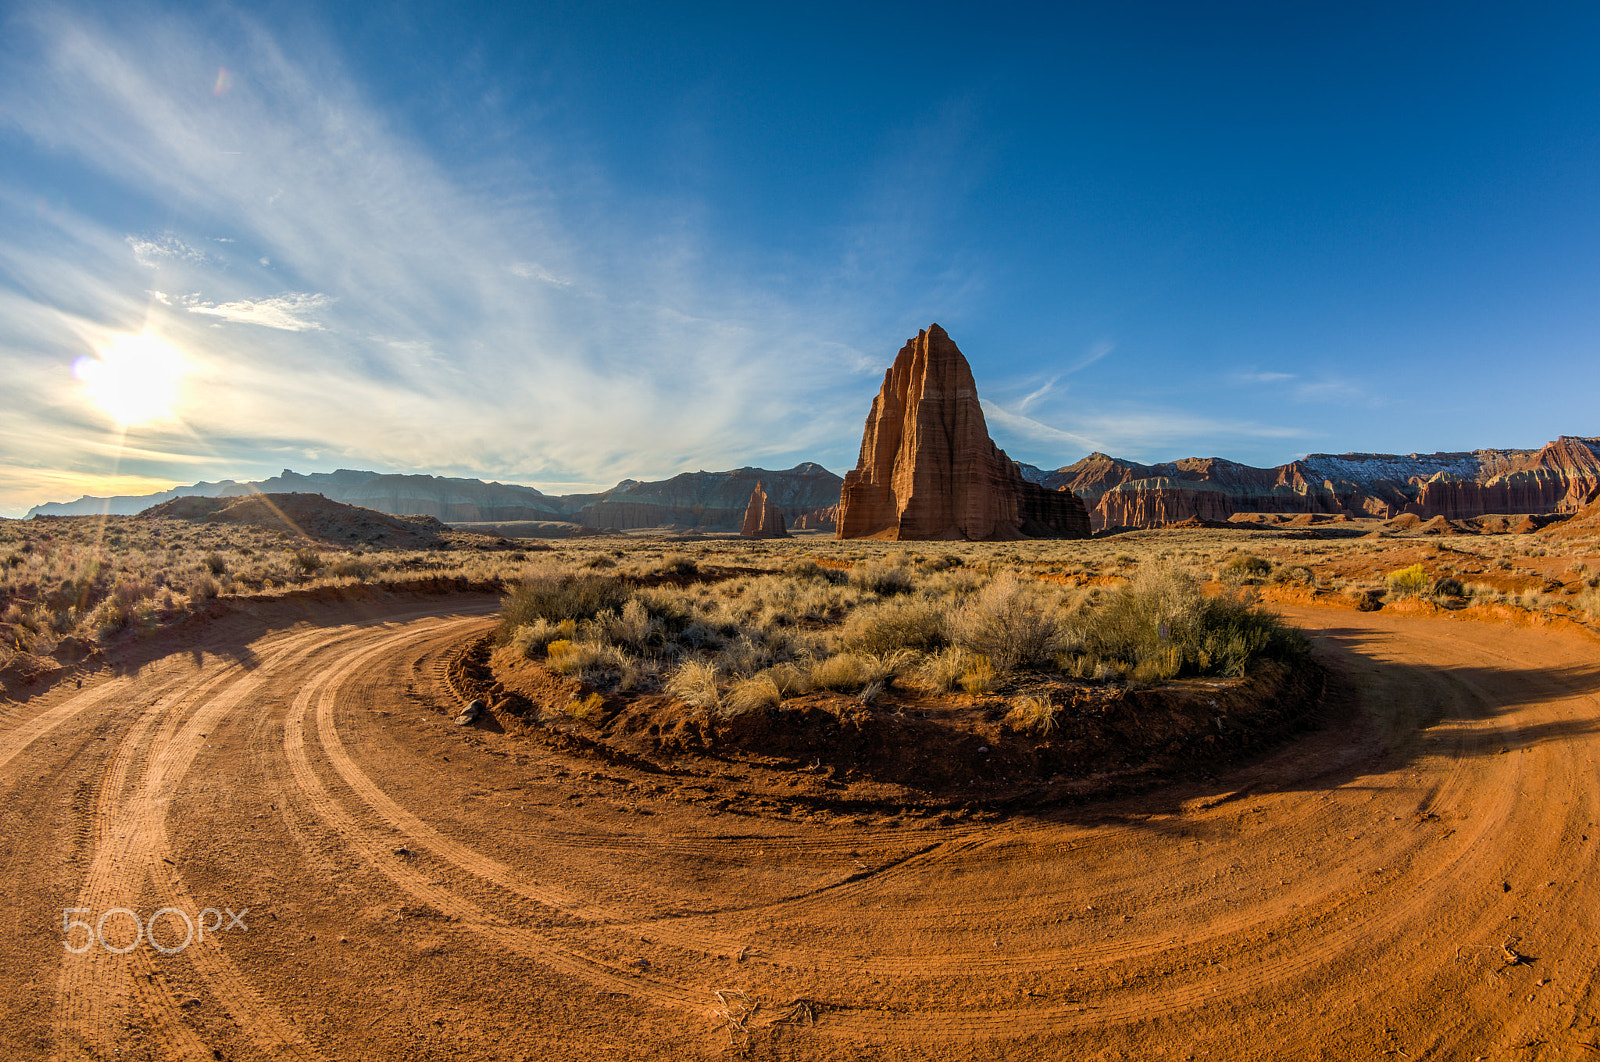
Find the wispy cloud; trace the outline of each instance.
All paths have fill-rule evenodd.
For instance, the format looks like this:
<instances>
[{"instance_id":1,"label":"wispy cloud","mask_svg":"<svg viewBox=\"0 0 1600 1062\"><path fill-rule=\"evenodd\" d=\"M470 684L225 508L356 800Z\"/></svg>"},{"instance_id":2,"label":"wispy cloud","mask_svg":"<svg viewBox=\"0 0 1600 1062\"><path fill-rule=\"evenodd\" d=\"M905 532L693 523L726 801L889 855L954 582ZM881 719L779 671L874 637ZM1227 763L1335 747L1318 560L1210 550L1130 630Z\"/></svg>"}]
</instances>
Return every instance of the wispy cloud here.
<instances>
[{"instance_id":1,"label":"wispy cloud","mask_svg":"<svg viewBox=\"0 0 1600 1062\"><path fill-rule=\"evenodd\" d=\"M1297 378L1295 374L1279 372L1265 371L1263 372L1242 372L1232 374L1230 378L1235 382L1242 384L1269 384L1286 382Z\"/></svg>"},{"instance_id":2,"label":"wispy cloud","mask_svg":"<svg viewBox=\"0 0 1600 1062\"><path fill-rule=\"evenodd\" d=\"M219 304L205 303L197 295L185 297L182 304L189 312L220 318L229 322L251 324L292 332L321 331L324 327L307 315L326 306L332 301L329 296L319 293L286 293L278 296L256 300L241 299Z\"/></svg>"},{"instance_id":3,"label":"wispy cloud","mask_svg":"<svg viewBox=\"0 0 1600 1062\"><path fill-rule=\"evenodd\" d=\"M23 177L0 166L0 360L8 381L0 418L30 428L31 451L0 451L0 462L127 475L107 465L100 447L107 428L66 368L116 332L157 331L189 364L175 411L182 427L142 443L148 453L211 450L217 474L252 474L277 455L317 454L320 461L527 481L609 482L768 459L794 460L851 444L865 412L861 377L885 363L840 341L839 312L818 290L778 298L706 253L694 226L610 200L603 182L569 179L561 153L530 142L517 169L539 196L494 196L459 178L369 101L324 40L283 38L247 18L224 16L229 88L216 93L218 42L176 17L86 16L43 4L20 16L0 87L0 124L74 166L110 200L171 204L168 228L130 237L115 221L62 209L40 214ZM0 495L0 513L45 499ZM187 462L166 465L174 481L193 473ZM160 462L141 457L140 474L155 475Z\"/></svg>"},{"instance_id":4,"label":"wispy cloud","mask_svg":"<svg viewBox=\"0 0 1600 1062\"><path fill-rule=\"evenodd\" d=\"M175 260L193 263L203 263L206 259L206 254L172 235L167 234L151 237L129 235L126 240L139 264L153 269L166 262Z\"/></svg>"}]
</instances>

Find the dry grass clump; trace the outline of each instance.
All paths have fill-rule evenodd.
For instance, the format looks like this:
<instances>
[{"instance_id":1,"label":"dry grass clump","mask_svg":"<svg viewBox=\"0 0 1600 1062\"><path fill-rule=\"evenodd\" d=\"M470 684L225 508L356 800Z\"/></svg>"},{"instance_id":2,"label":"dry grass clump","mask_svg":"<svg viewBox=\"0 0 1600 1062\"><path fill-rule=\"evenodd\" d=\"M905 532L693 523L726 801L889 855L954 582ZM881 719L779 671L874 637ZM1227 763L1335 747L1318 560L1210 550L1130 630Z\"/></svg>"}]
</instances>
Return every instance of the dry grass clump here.
<instances>
[{"instance_id":1,"label":"dry grass clump","mask_svg":"<svg viewBox=\"0 0 1600 1062\"><path fill-rule=\"evenodd\" d=\"M968 658L966 667L959 678L959 683L965 692L974 695L983 695L992 691L1000 672L987 656L975 653Z\"/></svg>"},{"instance_id":2,"label":"dry grass clump","mask_svg":"<svg viewBox=\"0 0 1600 1062\"><path fill-rule=\"evenodd\" d=\"M718 674L715 665L705 661L690 659L682 662L668 676L665 688L667 692L690 706L713 710L720 706L721 700L717 683Z\"/></svg>"},{"instance_id":3,"label":"dry grass clump","mask_svg":"<svg viewBox=\"0 0 1600 1062\"><path fill-rule=\"evenodd\" d=\"M926 657L919 663L914 672L914 679L920 685L935 692L949 692L959 685L962 678L972 667L973 654L958 646L952 646Z\"/></svg>"},{"instance_id":4,"label":"dry grass clump","mask_svg":"<svg viewBox=\"0 0 1600 1062\"><path fill-rule=\"evenodd\" d=\"M949 605L937 597L902 597L879 603L863 605L851 612L840 631L840 639L845 646L871 654L881 654L906 649L922 652L935 652L948 644L946 613Z\"/></svg>"},{"instance_id":5,"label":"dry grass clump","mask_svg":"<svg viewBox=\"0 0 1600 1062\"><path fill-rule=\"evenodd\" d=\"M1057 708L1046 695L1024 695L1014 699L1012 707L1004 717L1004 723L1015 730L1035 732L1042 735L1050 732L1055 728Z\"/></svg>"}]
</instances>

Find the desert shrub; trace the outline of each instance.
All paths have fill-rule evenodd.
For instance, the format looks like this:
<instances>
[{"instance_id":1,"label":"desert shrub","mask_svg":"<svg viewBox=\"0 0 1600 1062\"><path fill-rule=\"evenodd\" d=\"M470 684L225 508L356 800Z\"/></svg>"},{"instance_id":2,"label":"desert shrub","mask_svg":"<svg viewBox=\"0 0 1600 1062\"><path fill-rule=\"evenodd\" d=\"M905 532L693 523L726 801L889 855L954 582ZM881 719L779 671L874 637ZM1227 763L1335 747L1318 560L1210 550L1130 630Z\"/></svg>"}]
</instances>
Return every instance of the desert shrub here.
<instances>
[{"instance_id":1,"label":"desert shrub","mask_svg":"<svg viewBox=\"0 0 1600 1062\"><path fill-rule=\"evenodd\" d=\"M324 567L324 559L317 551L307 548L302 548L295 551L293 555L293 561L306 575L312 575Z\"/></svg>"},{"instance_id":2,"label":"desert shrub","mask_svg":"<svg viewBox=\"0 0 1600 1062\"><path fill-rule=\"evenodd\" d=\"M675 553L665 557L659 570L664 574L674 575L687 577L699 574L700 570L698 561L689 555L681 553Z\"/></svg>"},{"instance_id":3,"label":"desert shrub","mask_svg":"<svg viewBox=\"0 0 1600 1062\"><path fill-rule=\"evenodd\" d=\"M592 721L597 718L603 710L604 698L597 692L592 692L583 698L575 698L566 705L564 710L567 715L585 721Z\"/></svg>"},{"instance_id":4,"label":"desert shrub","mask_svg":"<svg viewBox=\"0 0 1600 1062\"><path fill-rule=\"evenodd\" d=\"M1193 576L1178 570L1153 568L1141 572L1134 582L1072 618L1068 631L1072 655L1084 655L1096 662L1115 661L1142 681L1188 674L1242 675L1251 661L1259 657L1286 659L1303 655L1308 649L1303 637L1276 617L1235 594L1206 598Z\"/></svg>"},{"instance_id":5,"label":"desert shrub","mask_svg":"<svg viewBox=\"0 0 1600 1062\"><path fill-rule=\"evenodd\" d=\"M602 639L615 644L624 645L636 650L641 650L658 634L659 626L652 618L643 602L634 597L624 603L620 614L608 609L597 614L593 622L594 628Z\"/></svg>"},{"instance_id":6,"label":"desert shrub","mask_svg":"<svg viewBox=\"0 0 1600 1062\"><path fill-rule=\"evenodd\" d=\"M1004 717L1004 722L1015 730L1036 732L1044 735L1054 729L1056 709L1047 695L1024 695L1013 700L1013 706Z\"/></svg>"},{"instance_id":7,"label":"desert shrub","mask_svg":"<svg viewBox=\"0 0 1600 1062\"><path fill-rule=\"evenodd\" d=\"M227 572L227 561L218 553L213 551L207 554L202 561L212 576L221 576Z\"/></svg>"},{"instance_id":8,"label":"desert shrub","mask_svg":"<svg viewBox=\"0 0 1600 1062\"><path fill-rule=\"evenodd\" d=\"M1354 602L1358 611L1367 612L1380 610L1382 606L1382 591L1357 586L1353 586L1347 589L1347 594Z\"/></svg>"},{"instance_id":9,"label":"desert shrub","mask_svg":"<svg viewBox=\"0 0 1600 1062\"><path fill-rule=\"evenodd\" d=\"M1400 597L1417 596L1427 593L1433 582L1421 564L1415 564L1391 573L1385 578L1390 593Z\"/></svg>"},{"instance_id":10,"label":"desert shrub","mask_svg":"<svg viewBox=\"0 0 1600 1062\"><path fill-rule=\"evenodd\" d=\"M1315 579L1314 574L1310 568L1301 565L1279 567L1272 572L1271 581L1276 584L1283 584L1314 585Z\"/></svg>"},{"instance_id":11,"label":"desert shrub","mask_svg":"<svg viewBox=\"0 0 1600 1062\"><path fill-rule=\"evenodd\" d=\"M616 610L624 606L627 594L617 579L598 575L540 574L526 579L503 601L497 639L503 645L517 629L541 619L551 622L591 620L604 610Z\"/></svg>"},{"instance_id":12,"label":"desert shrub","mask_svg":"<svg viewBox=\"0 0 1600 1062\"><path fill-rule=\"evenodd\" d=\"M1010 572L1002 572L976 593L949 619L950 641L984 656L1001 671L1050 659L1058 648L1060 629L1054 614L1053 604L1037 584L1026 584Z\"/></svg>"},{"instance_id":13,"label":"desert shrub","mask_svg":"<svg viewBox=\"0 0 1600 1062\"><path fill-rule=\"evenodd\" d=\"M798 558L789 562L781 570L781 574L792 580L838 583L846 581L846 573L824 568L815 561L808 558Z\"/></svg>"},{"instance_id":14,"label":"desert shrub","mask_svg":"<svg viewBox=\"0 0 1600 1062\"><path fill-rule=\"evenodd\" d=\"M721 704L721 714L728 717L776 707L781 703L783 696L782 690L772 676L764 673L737 680L731 685Z\"/></svg>"},{"instance_id":15,"label":"desert shrub","mask_svg":"<svg viewBox=\"0 0 1600 1062\"><path fill-rule=\"evenodd\" d=\"M972 655L963 648L952 646L926 657L917 667L915 675L918 684L937 692L947 692L959 685L962 676L971 667Z\"/></svg>"},{"instance_id":16,"label":"desert shrub","mask_svg":"<svg viewBox=\"0 0 1600 1062\"><path fill-rule=\"evenodd\" d=\"M888 656L877 656L856 652L845 652L829 657L812 665L809 677L814 688L842 691L858 691L874 682L887 683L908 659L908 654L892 654Z\"/></svg>"},{"instance_id":17,"label":"desert shrub","mask_svg":"<svg viewBox=\"0 0 1600 1062\"><path fill-rule=\"evenodd\" d=\"M686 660L678 665L669 675L666 685L667 692L692 707L716 709L720 702L717 686L717 672L715 666L704 661Z\"/></svg>"},{"instance_id":18,"label":"desert shrub","mask_svg":"<svg viewBox=\"0 0 1600 1062\"><path fill-rule=\"evenodd\" d=\"M1233 557L1222 566L1218 573L1219 581L1229 585L1242 585L1261 581L1271 574L1272 564L1269 560L1253 555L1247 554Z\"/></svg>"},{"instance_id":19,"label":"desert shrub","mask_svg":"<svg viewBox=\"0 0 1600 1062\"><path fill-rule=\"evenodd\" d=\"M850 570L848 580L851 586L884 597L911 592L914 588L914 576L904 557L899 557L893 562L870 560L858 563Z\"/></svg>"},{"instance_id":20,"label":"desert shrub","mask_svg":"<svg viewBox=\"0 0 1600 1062\"><path fill-rule=\"evenodd\" d=\"M807 693L813 688L810 679L809 672L791 663L781 663L771 667L760 673L757 677L769 679L775 684L781 696L786 697Z\"/></svg>"},{"instance_id":21,"label":"desert shrub","mask_svg":"<svg viewBox=\"0 0 1600 1062\"><path fill-rule=\"evenodd\" d=\"M901 649L929 652L943 648L948 642L946 627L946 605L939 600L928 598L900 598L858 607L847 617L840 635L842 643L848 648L879 655Z\"/></svg>"},{"instance_id":22,"label":"desert shrub","mask_svg":"<svg viewBox=\"0 0 1600 1062\"><path fill-rule=\"evenodd\" d=\"M1600 622L1600 592L1593 590L1588 590L1579 594L1574 601L1574 607L1587 614L1592 621Z\"/></svg>"},{"instance_id":23,"label":"desert shrub","mask_svg":"<svg viewBox=\"0 0 1600 1062\"><path fill-rule=\"evenodd\" d=\"M518 626L507 638L504 644L508 644L528 658L535 658L544 655L549 645L558 640L572 641L577 635L576 622L569 620L553 623L541 617L530 623Z\"/></svg>"},{"instance_id":24,"label":"desert shrub","mask_svg":"<svg viewBox=\"0 0 1600 1062\"><path fill-rule=\"evenodd\" d=\"M353 578L361 580L367 579L372 573L373 569L371 564L354 557L343 557L336 560L328 569L330 574L337 577Z\"/></svg>"},{"instance_id":25,"label":"desert shrub","mask_svg":"<svg viewBox=\"0 0 1600 1062\"><path fill-rule=\"evenodd\" d=\"M569 675L581 673L585 670L597 666L607 659L601 646L586 642L574 642L563 639L557 639L546 646L547 659L551 668L559 673Z\"/></svg>"},{"instance_id":26,"label":"desert shrub","mask_svg":"<svg viewBox=\"0 0 1600 1062\"><path fill-rule=\"evenodd\" d=\"M216 598L220 589L218 582L208 570L193 577L189 582L187 588L188 595L194 602L205 602Z\"/></svg>"},{"instance_id":27,"label":"desert shrub","mask_svg":"<svg viewBox=\"0 0 1600 1062\"><path fill-rule=\"evenodd\" d=\"M997 668L986 655L978 654L968 658L967 666L959 678L959 683L966 692L973 695L985 694L991 691L999 673Z\"/></svg>"},{"instance_id":28,"label":"desert shrub","mask_svg":"<svg viewBox=\"0 0 1600 1062\"><path fill-rule=\"evenodd\" d=\"M1463 583L1457 578L1446 576L1441 576L1434 580L1431 586L1431 593L1436 597L1450 597L1457 598L1467 596Z\"/></svg>"}]
</instances>

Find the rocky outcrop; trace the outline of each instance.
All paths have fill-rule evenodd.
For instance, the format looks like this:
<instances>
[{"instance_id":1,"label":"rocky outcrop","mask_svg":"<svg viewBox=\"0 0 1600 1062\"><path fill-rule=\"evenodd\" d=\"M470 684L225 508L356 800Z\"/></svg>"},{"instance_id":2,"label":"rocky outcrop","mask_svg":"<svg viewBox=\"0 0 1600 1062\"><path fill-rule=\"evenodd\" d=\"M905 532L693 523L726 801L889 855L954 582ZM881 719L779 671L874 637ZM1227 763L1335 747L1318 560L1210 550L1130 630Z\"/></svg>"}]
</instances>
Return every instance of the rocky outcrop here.
<instances>
[{"instance_id":1,"label":"rocky outcrop","mask_svg":"<svg viewBox=\"0 0 1600 1062\"><path fill-rule=\"evenodd\" d=\"M782 513L767 495L762 482L758 481L751 495L746 509L741 536L755 538L789 538Z\"/></svg>"},{"instance_id":2,"label":"rocky outcrop","mask_svg":"<svg viewBox=\"0 0 1600 1062\"><path fill-rule=\"evenodd\" d=\"M838 504L802 513L789 522L789 530L819 530L832 532L836 530L839 509Z\"/></svg>"},{"instance_id":3,"label":"rocky outcrop","mask_svg":"<svg viewBox=\"0 0 1600 1062\"><path fill-rule=\"evenodd\" d=\"M1600 438L1562 437L1538 450L1502 450L1400 455L1354 453L1339 455L1314 454L1275 468L1257 468L1215 458L1146 465L1094 453L1076 463L1037 477L1044 485L1072 490L1089 506L1093 528L1165 526L1189 519L1222 521L1237 513L1339 514L1389 519L1405 512L1426 519L1461 520L1496 514L1550 514L1576 511L1587 492L1600 486Z\"/></svg>"},{"instance_id":4,"label":"rocky outcrop","mask_svg":"<svg viewBox=\"0 0 1600 1062\"><path fill-rule=\"evenodd\" d=\"M841 539L866 537L903 540L1008 540L1029 537L1087 537L1090 523L1083 505L1071 492L1050 490L1029 481L989 436L969 364L944 330L935 323L906 343L890 367L867 418L857 467L846 476L840 493L836 535Z\"/></svg>"}]
</instances>

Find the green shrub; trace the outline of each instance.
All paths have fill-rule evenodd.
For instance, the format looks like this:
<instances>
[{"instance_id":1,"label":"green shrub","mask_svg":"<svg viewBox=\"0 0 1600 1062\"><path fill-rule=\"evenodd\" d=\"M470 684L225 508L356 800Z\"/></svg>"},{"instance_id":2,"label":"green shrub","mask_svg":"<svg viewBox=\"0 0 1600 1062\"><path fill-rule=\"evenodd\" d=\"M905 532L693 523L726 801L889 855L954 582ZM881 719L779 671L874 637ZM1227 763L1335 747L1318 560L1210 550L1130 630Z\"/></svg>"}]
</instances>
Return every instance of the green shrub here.
<instances>
[{"instance_id":1,"label":"green shrub","mask_svg":"<svg viewBox=\"0 0 1600 1062\"><path fill-rule=\"evenodd\" d=\"M1289 659L1303 655L1308 647L1303 637L1275 616L1234 595L1205 598L1195 578L1178 570L1153 568L1144 571L1130 584L1074 617L1068 626L1069 656L1087 656L1093 663L1116 662L1142 682L1191 674L1241 675L1255 658Z\"/></svg>"},{"instance_id":2,"label":"green shrub","mask_svg":"<svg viewBox=\"0 0 1600 1062\"><path fill-rule=\"evenodd\" d=\"M1387 576L1386 581L1389 591L1399 597L1416 596L1428 593L1433 581L1421 564L1415 564L1391 573Z\"/></svg>"},{"instance_id":3,"label":"green shrub","mask_svg":"<svg viewBox=\"0 0 1600 1062\"><path fill-rule=\"evenodd\" d=\"M1253 555L1246 554L1232 558L1223 565L1219 571L1219 581L1229 585L1240 585L1259 582L1269 576L1272 570L1272 564L1269 560Z\"/></svg>"}]
</instances>

